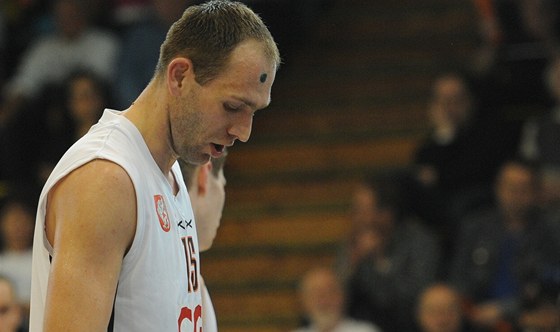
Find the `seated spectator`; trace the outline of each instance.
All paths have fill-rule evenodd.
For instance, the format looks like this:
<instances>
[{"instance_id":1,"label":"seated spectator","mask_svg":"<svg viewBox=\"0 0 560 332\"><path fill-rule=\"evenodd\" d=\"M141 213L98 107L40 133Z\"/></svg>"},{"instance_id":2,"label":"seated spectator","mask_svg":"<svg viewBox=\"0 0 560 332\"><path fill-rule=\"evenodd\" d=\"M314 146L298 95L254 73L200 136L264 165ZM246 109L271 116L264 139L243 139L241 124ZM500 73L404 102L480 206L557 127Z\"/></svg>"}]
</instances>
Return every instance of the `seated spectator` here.
<instances>
[{"instance_id":1,"label":"seated spectator","mask_svg":"<svg viewBox=\"0 0 560 332\"><path fill-rule=\"evenodd\" d=\"M469 306L467 316L470 322L477 327L489 329L504 328L510 330L516 326L516 319L522 311L524 303L529 299L532 307L539 307L541 303L545 303L558 296L556 292L552 294L543 288L546 272L555 266L556 257L559 251L557 235L537 208L536 203L538 184L535 166L521 160L512 160L505 163L500 169L495 186L496 205L474 213L462 220L462 226L450 275L452 284L459 290Z\"/></svg>"},{"instance_id":2,"label":"seated spectator","mask_svg":"<svg viewBox=\"0 0 560 332\"><path fill-rule=\"evenodd\" d=\"M51 107L52 115L47 111L43 118L38 113L36 118L43 119L44 137L37 142L36 155L38 155L36 176L41 184L46 180L56 163L67 149L87 132L100 118L105 106L111 103L108 84L93 72L80 70L72 73L62 84L62 104Z\"/></svg>"},{"instance_id":3,"label":"seated spectator","mask_svg":"<svg viewBox=\"0 0 560 332\"><path fill-rule=\"evenodd\" d=\"M420 332L464 332L473 331L473 329L467 327L464 316L460 294L452 287L445 283L436 283L429 286L423 290L419 297L416 310L417 320Z\"/></svg>"},{"instance_id":4,"label":"seated spectator","mask_svg":"<svg viewBox=\"0 0 560 332\"><path fill-rule=\"evenodd\" d=\"M53 4L53 8L57 29L55 33L40 37L29 46L19 64L16 73L7 83L4 95L5 99L0 108L0 126L5 126L20 109L25 102L34 97L49 83L59 83L72 72L78 69L90 70L107 80L112 79L115 72L119 46L118 39L108 31L102 31L90 24L88 14L90 10L87 0L56 0Z\"/></svg>"},{"instance_id":5,"label":"seated spectator","mask_svg":"<svg viewBox=\"0 0 560 332\"><path fill-rule=\"evenodd\" d=\"M80 70L72 73L61 85L48 86L32 104L36 106L24 110L15 117L13 125L6 129L7 136L5 140L10 143L2 147L5 154L15 157L0 162L1 168L10 182L23 178L28 179L30 183L41 186L49 175L55 164L67 149L89 130L98 120L103 112L104 106L111 103L111 98L107 84L92 72Z\"/></svg>"},{"instance_id":6,"label":"seated spectator","mask_svg":"<svg viewBox=\"0 0 560 332\"><path fill-rule=\"evenodd\" d=\"M171 24L176 21L183 12L186 7L194 2L194 0L158 0L156 1L149 1L153 8L151 15L135 24L126 27L122 33L122 50L118 62L118 74L116 77L117 103L119 108L128 108L131 104L142 91L151 79L154 73L153 69L158 61L159 49Z\"/></svg>"},{"instance_id":7,"label":"seated spectator","mask_svg":"<svg viewBox=\"0 0 560 332\"><path fill-rule=\"evenodd\" d=\"M541 165L541 174L542 186L541 205L550 215L560 219L560 153L558 149L560 142L560 57L556 57L550 64L546 72L545 79L547 90L554 101L554 106L543 114L531 117L527 119L524 125L519 148L521 155L525 158L537 162Z\"/></svg>"},{"instance_id":8,"label":"seated spectator","mask_svg":"<svg viewBox=\"0 0 560 332\"><path fill-rule=\"evenodd\" d=\"M22 321L23 319L20 306L17 300L16 290L11 280L5 276L0 275L0 331L5 332L23 332Z\"/></svg>"},{"instance_id":9,"label":"seated spectator","mask_svg":"<svg viewBox=\"0 0 560 332\"><path fill-rule=\"evenodd\" d=\"M306 327L298 328L293 332L380 332L379 328L369 322L355 320L350 318L345 315L344 307L345 297L341 281L336 276L333 270L323 267L318 267L309 270L300 281L298 290L302 308L306 319L310 324Z\"/></svg>"},{"instance_id":10,"label":"seated spectator","mask_svg":"<svg viewBox=\"0 0 560 332\"><path fill-rule=\"evenodd\" d=\"M440 264L440 252L435 236L413 217L407 214L405 192L399 175L380 175L366 181L356 189L355 209L362 212L369 226L363 229L358 235L359 250L355 265L348 279L348 311L351 317L370 321L376 324L385 332L398 331L410 331L414 324L413 310L416 298L421 290L434 281Z\"/></svg>"},{"instance_id":11,"label":"seated spectator","mask_svg":"<svg viewBox=\"0 0 560 332\"><path fill-rule=\"evenodd\" d=\"M34 196L22 191L22 193L14 193L6 200L0 211L0 237L2 246L0 250L0 274L4 275L11 279L14 283L15 290L18 295L17 302L23 309L22 315L28 319L31 293L32 242L35 219L35 212L36 202Z\"/></svg>"}]
</instances>

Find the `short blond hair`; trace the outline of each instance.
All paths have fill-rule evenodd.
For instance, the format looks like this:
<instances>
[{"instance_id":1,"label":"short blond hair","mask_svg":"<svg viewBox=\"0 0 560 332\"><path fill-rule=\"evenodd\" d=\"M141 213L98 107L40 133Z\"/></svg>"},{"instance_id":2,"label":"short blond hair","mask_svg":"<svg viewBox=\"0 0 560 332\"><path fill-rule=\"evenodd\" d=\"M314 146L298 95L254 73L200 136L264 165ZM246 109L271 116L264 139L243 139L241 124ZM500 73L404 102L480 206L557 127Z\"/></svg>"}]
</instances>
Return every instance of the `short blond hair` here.
<instances>
[{"instance_id":1,"label":"short blond hair","mask_svg":"<svg viewBox=\"0 0 560 332\"><path fill-rule=\"evenodd\" d=\"M167 65L176 57L180 56L188 58L192 61L197 82L202 85L217 77L227 66L231 53L241 42L251 39L261 42L264 47L264 53L278 68L281 62L278 48L270 32L260 17L244 4L239 2L220 0L214 0L196 6L192 6L186 9L181 18L172 25L168 32L165 40L161 46L159 59L156 69L156 76L164 75Z\"/></svg>"}]
</instances>

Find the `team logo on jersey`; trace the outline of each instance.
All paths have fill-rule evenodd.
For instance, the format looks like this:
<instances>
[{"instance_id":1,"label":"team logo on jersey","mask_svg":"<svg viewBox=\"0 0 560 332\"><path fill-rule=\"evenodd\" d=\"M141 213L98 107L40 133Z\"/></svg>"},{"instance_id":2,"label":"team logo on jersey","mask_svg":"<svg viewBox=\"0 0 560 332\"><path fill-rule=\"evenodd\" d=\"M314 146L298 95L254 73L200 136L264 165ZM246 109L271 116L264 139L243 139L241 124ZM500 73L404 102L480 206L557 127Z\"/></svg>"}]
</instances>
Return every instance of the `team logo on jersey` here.
<instances>
[{"instance_id":1,"label":"team logo on jersey","mask_svg":"<svg viewBox=\"0 0 560 332\"><path fill-rule=\"evenodd\" d=\"M163 196L159 195L154 195L154 198L155 206L159 221L161 227L162 227L163 231L167 232L170 230L170 226L171 224L169 220L169 217Z\"/></svg>"}]
</instances>

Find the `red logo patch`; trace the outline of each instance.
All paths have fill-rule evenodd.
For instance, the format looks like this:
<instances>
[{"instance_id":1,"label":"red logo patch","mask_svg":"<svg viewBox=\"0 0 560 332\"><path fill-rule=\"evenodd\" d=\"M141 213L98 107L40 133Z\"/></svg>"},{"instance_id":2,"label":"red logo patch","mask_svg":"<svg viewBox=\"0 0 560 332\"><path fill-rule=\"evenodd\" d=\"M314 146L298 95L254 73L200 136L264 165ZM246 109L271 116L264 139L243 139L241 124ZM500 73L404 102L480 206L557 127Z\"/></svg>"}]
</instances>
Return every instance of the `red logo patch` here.
<instances>
[{"instance_id":1,"label":"red logo patch","mask_svg":"<svg viewBox=\"0 0 560 332\"><path fill-rule=\"evenodd\" d=\"M159 221L160 225L163 230L163 231L168 232L170 229L170 223L168 214L165 203L162 195L154 195L154 198L155 206Z\"/></svg>"}]
</instances>

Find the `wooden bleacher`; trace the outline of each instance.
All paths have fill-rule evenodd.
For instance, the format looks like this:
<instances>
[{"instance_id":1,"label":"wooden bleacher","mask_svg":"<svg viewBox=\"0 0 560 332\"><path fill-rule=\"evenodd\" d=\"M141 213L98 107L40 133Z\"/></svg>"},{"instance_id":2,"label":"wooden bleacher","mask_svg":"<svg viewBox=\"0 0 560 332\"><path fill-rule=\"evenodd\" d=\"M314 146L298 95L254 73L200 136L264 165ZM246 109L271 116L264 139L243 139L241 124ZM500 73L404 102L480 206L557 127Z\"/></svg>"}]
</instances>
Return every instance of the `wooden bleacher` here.
<instances>
[{"instance_id":1,"label":"wooden bleacher","mask_svg":"<svg viewBox=\"0 0 560 332\"><path fill-rule=\"evenodd\" d=\"M348 229L347 215L352 190L356 182L364 172L406 166L419 141L426 132L425 105L433 75L445 64L462 63L470 55L476 42L476 27L469 1L449 0L332 0L329 8L320 18L308 41L297 50L278 74L273 90L272 105L255 116L253 134L249 143L236 145L230 152L226 166L227 186L226 206L221 227L212 249L203 255L202 271L213 299L221 332L272 332L287 331L295 327L300 321L296 291L297 280L310 266L321 263L328 264L334 261L337 249Z\"/></svg>"}]
</instances>

